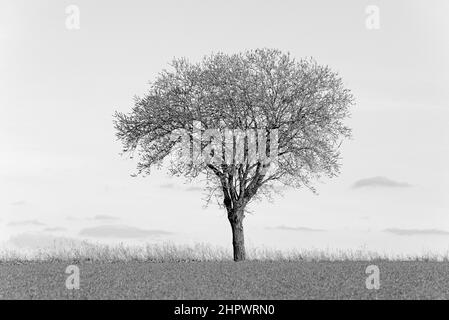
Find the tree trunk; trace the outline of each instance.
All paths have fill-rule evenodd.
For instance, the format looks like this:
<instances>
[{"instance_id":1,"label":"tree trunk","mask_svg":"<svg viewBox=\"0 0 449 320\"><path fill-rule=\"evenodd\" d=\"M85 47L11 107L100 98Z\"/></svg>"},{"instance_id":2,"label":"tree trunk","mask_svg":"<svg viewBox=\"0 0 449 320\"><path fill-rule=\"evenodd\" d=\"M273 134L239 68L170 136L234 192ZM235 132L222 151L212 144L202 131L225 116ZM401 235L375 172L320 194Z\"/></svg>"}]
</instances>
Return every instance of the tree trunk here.
<instances>
[{"instance_id":1,"label":"tree trunk","mask_svg":"<svg viewBox=\"0 0 449 320\"><path fill-rule=\"evenodd\" d=\"M243 220L244 215L243 214L243 210L239 210L233 214L228 216L231 226L232 230L233 242L233 251L234 261L242 261L246 258L244 241Z\"/></svg>"}]
</instances>

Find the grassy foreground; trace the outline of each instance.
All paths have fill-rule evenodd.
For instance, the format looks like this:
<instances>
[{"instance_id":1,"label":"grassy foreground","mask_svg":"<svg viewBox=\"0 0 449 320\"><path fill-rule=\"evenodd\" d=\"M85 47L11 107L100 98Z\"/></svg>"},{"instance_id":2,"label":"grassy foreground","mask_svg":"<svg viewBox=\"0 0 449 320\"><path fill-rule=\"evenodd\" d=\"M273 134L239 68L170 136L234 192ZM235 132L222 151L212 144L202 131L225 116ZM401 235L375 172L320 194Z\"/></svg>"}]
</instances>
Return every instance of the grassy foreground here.
<instances>
[{"instance_id":1,"label":"grassy foreground","mask_svg":"<svg viewBox=\"0 0 449 320\"><path fill-rule=\"evenodd\" d=\"M76 246L62 246L24 253L9 251L0 252L0 299L256 299L449 299L449 264L447 256L430 255L414 256L387 256L361 250L351 251L321 251L317 250L284 252L275 250L249 249L249 261L234 263L230 251L205 245L188 246L156 245L141 247L109 246L84 243ZM366 289L366 267L376 265L379 269L380 289ZM78 290L67 290L66 281L70 275L65 270L70 264L79 268L80 286Z\"/></svg>"},{"instance_id":2,"label":"grassy foreground","mask_svg":"<svg viewBox=\"0 0 449 320\"><path fill-rule=\"evenodd\" d=\"M68 290L65 285L68 276L65 272L68 263L53 262L3 263L0 267L0 299L258 299L449 299L449 264L444 262L382 262L376 263L380 270L380 290L367 290L365 283L367 276L364 270L372 263L357 261L314 262L287 262L251 261L236 263L230 261L210 262L167 262L163 263L129 262L104 263L98 262L78 264L80 272L80 288L76 290Z\"/></svg>"}]
</instances>

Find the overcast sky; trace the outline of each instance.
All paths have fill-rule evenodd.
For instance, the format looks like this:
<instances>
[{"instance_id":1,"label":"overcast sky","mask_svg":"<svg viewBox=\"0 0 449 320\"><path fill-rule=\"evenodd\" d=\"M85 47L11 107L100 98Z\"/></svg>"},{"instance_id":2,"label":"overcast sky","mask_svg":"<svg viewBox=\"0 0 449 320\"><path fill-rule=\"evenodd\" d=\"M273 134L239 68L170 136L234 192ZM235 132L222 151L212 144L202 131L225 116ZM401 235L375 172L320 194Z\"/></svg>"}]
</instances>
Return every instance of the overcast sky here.
<instances>
[{"instance_id":1,"label":"overcast sky","mask_svg":"<svg viewBox=\"0 0 449 320\"><path fill-rule=\"evenodd\" d=\"M382 251L412 252L449 250L448 172L449 30L449 1L205 1L32 1L2 0L0 8L0 241L22 247L39 244L57 237L79 238L100 241L134 243L168 241L183 243L203 242L231 246L231 232L225 213L213 204L204 210L200 183L189 185L162 172L143 178L131 178L136 163L119 155L122 146L115 139L112 118L114 111L129 112L135 95L143 95L148 85L173 57L186 57L195 62L204 55L219 51L230 53L266 47L288 51L297 58L312 56L321 64L327 64L341 75L347 87L353 91L357 104L348 123L353 129L353 139L343 145L342 173L338 178L317 182L318 196L306 190L288 190L272 203L264 202L252 206L252 213L244 220L247 245L280 248L356 248L363 246ZM66 7L72 4L80 9L80 30L68 30ZM380 28L371 30L366 27L367 5L378 5Z\"/></svg>"}]
</instances>

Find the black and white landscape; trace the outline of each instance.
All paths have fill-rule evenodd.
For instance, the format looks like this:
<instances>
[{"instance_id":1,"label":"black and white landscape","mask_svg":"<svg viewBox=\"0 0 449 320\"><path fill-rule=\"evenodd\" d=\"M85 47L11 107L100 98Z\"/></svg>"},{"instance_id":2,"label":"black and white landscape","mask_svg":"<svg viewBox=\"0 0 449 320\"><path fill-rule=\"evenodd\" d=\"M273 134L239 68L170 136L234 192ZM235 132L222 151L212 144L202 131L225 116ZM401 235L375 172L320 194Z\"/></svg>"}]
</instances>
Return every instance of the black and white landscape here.
<instances>
[{"instance_id":1,"label":"black and white landscape","mask_svg":"<svg viewBox=\"0 0 449 320\"><path fill-rule=\"evenodd\" d=\"M239 1L22 1L4 0L0 8L0 299L449 299L449 217L448 212L449 114L449 38L448 1L430 1Z\"/></svg>"}]
</instances>

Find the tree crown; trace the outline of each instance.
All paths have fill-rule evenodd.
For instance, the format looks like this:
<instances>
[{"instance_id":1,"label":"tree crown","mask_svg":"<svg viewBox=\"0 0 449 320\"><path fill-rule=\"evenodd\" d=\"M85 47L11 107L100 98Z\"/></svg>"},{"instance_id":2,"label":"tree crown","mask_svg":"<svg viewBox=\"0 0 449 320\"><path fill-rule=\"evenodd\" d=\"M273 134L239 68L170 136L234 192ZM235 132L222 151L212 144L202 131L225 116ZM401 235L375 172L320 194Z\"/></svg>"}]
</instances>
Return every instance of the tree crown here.
<instances>
[{"instance_id":1,"label":"tree crown","mask_svg":"<svg viewBox=\"0 0 449 320\"><path fill-rule=\"evenodd\" d=\"M208 56L198 63L191 63L186 59L176 59L171 63L172 69L162 71L145 96L136 98L131 114L115 113L115 125L118 139L123 142L123 152L138 152L138 173L148 173L153 166L161 165L164 159L170 158L170 169L173 174L195 177L204 172L213 184L211 191L218 191L228 209L244 205L277 182L294 187L306 186L312 189L311 180L322 175L333 177L339 173L339 147L343 139L350 137L350 129L343 124L353 102L353 95L344 86L340 77L327 66L318 65L312 58L297 61L289 55L273 49L261 49L231 55L219 53ZM253 157L251 146L270 157ZM183 134L173 135L181 130ZM229 132L234 133L229 140ZM240 160L236 162L237 152Z\"/></svg>"}]
</instances>

